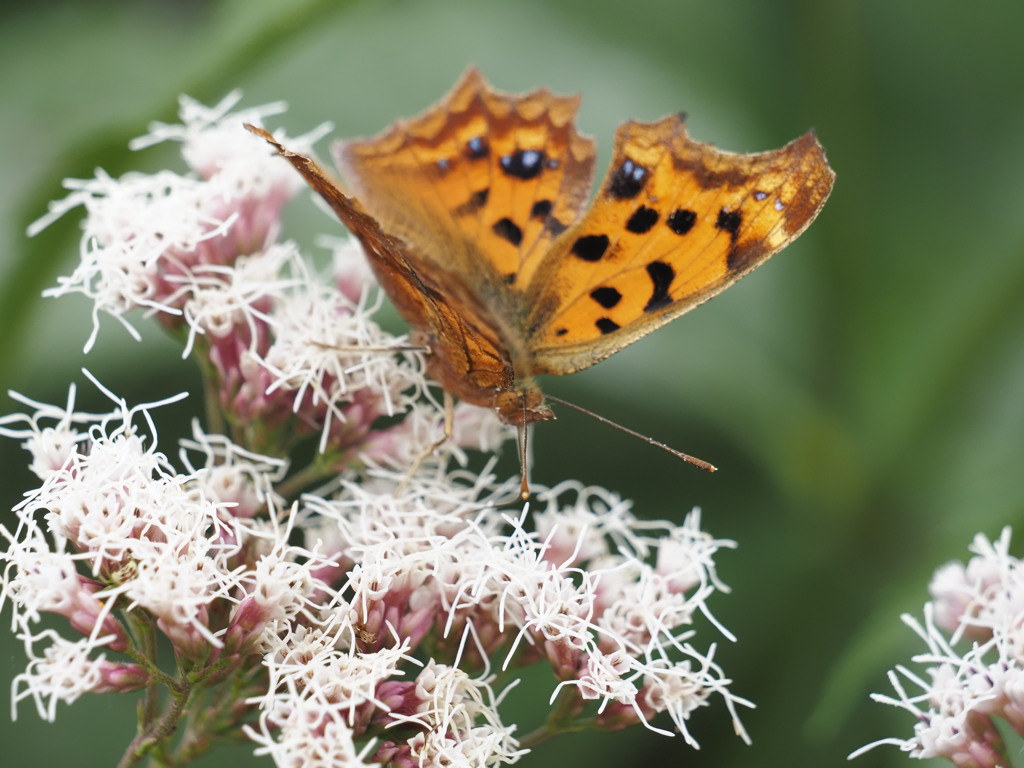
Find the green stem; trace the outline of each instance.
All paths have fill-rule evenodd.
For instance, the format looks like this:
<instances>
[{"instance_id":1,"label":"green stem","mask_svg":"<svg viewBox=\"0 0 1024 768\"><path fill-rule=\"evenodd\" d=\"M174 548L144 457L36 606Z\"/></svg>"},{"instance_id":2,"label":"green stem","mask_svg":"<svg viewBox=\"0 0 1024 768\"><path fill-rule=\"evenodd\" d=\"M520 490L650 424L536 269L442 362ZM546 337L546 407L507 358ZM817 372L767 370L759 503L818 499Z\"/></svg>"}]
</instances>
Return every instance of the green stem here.
<instances>
[{"instance_id":1,"label":"green stem","mask_svg":"<svg viewBox=\"0 0 1024 768\"><path fill-rule=\"evenodd\" d=\"M556 700L555 705L544 724L526 735L519 740L520 747L531 748L538 745L559 734L587 730L594 727L594 719L577 717L582 703L574 692L563 689Z\"/></svg>"},{"instance_id":2,"label":"green stem","mask_svg":"<svg viewBox=\"0 0 1024 768\"><path fill-rule=\"evenodd\" d=\"M174 733L190 699L191 689L185 685L170 689L170 702L164 713L131 741L118 764L118 768L130 768L137 765L147 753L155 749L165 753L166 740ZM163 764L167 764L166 758L158 758Z\"/></svg>"},{"instance_id":3,"label":"green stem","mask_svg":"<svg viewBox=\"0 0 1024 768\"><path fill-rule=\"evenodd\" d=\"M303 490L333 474L330 468L330 462L319 461L315 460L302 469L295 472L277 486L275 490L283 499L290 500L298 496Z\"/></svg>"},{"instance_id":4,"label":"green stem","mask_svg":"<svg viewBox=\"0 0 1024 768\"><path fill-rule=\"evenodd\" d=\"M221 406L219 389L216 374L212 371L210 366L206 365L202 356L196 356L202 377L204 396L204 404L206 415L206 421L205 430L211 434L224 434L226 425Z\"/></svg>"}]
</instances>

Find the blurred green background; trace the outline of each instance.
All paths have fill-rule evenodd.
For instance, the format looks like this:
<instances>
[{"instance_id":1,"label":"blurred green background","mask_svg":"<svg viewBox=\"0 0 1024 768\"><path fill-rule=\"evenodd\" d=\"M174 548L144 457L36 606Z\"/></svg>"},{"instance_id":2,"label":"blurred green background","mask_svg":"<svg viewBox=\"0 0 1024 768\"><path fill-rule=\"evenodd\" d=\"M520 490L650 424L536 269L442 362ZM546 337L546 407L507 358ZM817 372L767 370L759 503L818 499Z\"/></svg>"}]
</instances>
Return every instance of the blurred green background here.
<instances>
[{"instance_id":1,"label":"blurred green background","mask_svg":"<svg viewBox=\"0 0 1024 768\"><path fill-rule=\"evenodd\" d=\"M814 126L839 177L822 215L797 244L726 294L593 369L545 384L547 389L720 466L712 477L570 411L534 431L535 481L552 484L568 477L601 484L635 500L638 515L679 519L694 504L703 507L705 528L740 545L719 559L720 574L735 590L710 606L739 641L723 641L717 655L740 694L758 703L744 718L755 744L740 743L718 703L693 718L700 751L645 731L570 736L540 748L524 765L842 765L848 752L877 737L910 735L911 716L869 702L870 691L889 692L884 671L920 649L897 616L919 611L934 567L964 555L975 531L993 536L1021 519L1024 448L1024 133L1024 3L1008 1L969 4L938 0L738 0L700 3L675 0L309 2L148 0L131 3L42 2L22 11L0 10L0 354L0 385L58 403L83 364L130 402L154 400L195 386L195 373L154 325L144 326L145 343L136 344L107 319L94 354L81 356L90 321L85 301L38 298L77 258L77 215L29 241L23 231L61 191L61 178L159 168L171 162L173 149L131 153L125 147L153 119L173 120L179 92L213 104L234 87L244 88L246 106L287 98L292 108L278 123L294 135L330 119L339 137L370 134L435 102L472 62L500 89L525 90L541 85L584 95L579 127L596 136L605 162L616 124L686 109L694 136L737 152L775 148ZM15 724L0 710L3 765L113 766L133 732L133 697L97 696L60 709L56 724L44 724L24 705ZM18 445L1 443L3 510L31 485ZM338 231L304 200L295 204L290 234ZM25 665L19 644L0 639L0 682L8 683ZM248 745L211 754L201 765L253 765ZM901 765L907 757L885 746L855 761L862 768ZM180 404L160 415L166 422L193 412ZM86 385L82 403L106 408Z\"/></svg>"}]
</instances>

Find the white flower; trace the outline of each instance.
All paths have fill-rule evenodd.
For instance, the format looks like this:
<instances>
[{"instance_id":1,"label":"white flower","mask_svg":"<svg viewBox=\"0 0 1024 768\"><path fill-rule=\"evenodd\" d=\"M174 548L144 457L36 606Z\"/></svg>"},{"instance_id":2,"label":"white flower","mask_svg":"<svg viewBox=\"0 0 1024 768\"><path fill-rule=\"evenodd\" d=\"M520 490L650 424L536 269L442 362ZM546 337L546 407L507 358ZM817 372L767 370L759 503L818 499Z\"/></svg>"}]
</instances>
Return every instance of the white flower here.
<instances>
[{"instance_id":1,"label":"white flower","mask_svg":"<svg viewBox=\"0 0 1024 768\"><path fill-rule=\"evenodd\" d=\"M92 180L65 179L64 186L72 192L64 200L51 204L49 212L29 227L30 237L75 207L82 206L87 210L81 243L81 262L70 276L58 278L58 286L43 293L50 297L79 292L93 301L93 330L86 344L87 352L95 342L100 312L116 317L136 339L139 335L123 316L136 307L173 316L181 313L182 296L197 267L231 264L239 257L266 249L277 233L282 206L303 185L300 177L261 140L245 131L243 122L281 111L280 104L229 114L239 95L233 94L210 110L183 96L182 126L152 125L151 134L133 143L135 149L168 139L182 140L185 157L203 175L202 179L167 171L151 174L129 173L116 180L100 169ZM322 131L297 140L296 146L307 147Z\"/></svg>"},{"instance_id":2,"label":"white flower","mask_svg":"<svg viewBox=\"0 0 1024 768\"><path fill-rule=\"evenodd\" d=\"M201 489L206 497L229 508L232 516L250 518L272 505L279 508L282 501L273 490L274 484L284 479L289 463L283 459L261 455L241 448L223 436L204 433L196 419L192 425L193 439L181 441L180 460L197 487ZM202 454L203 462L199 467L194 466L190 453Z\"/></svg>"},{"instance_id":3,"label":"white flower","mask_svg":"<svg viewBox=\"0 0 1024 768\"><path fill-rule=\"evenodd\" d=\"M208 335L212 344L223 340L255 351L261 341L266 344L268 326L273 324L270 314L272 307L287 295L288 288L294 285L295 280L282 274L286 265L294 265L302 259L294 243L276 243L260 253L240 257L230 266L198 266L187 274L170 280L177 285L184 321L189 327L189 338L183 349L182 358L190 355L196 335Z\"/></svg>"},{"instance_id":4,"label":"white flower","mask_svg":"<svg viewBox=\"0 0 1024 768\"><path fill-rule=\"evenodd\" d=\"M73 425L88 424L102 420L103 416L77 413L74 408L76 393L76 385L70 384L66 406L61 407L40 403L15 392L8 393L11 398L36 410L31 415L16 414L0 417L0 435L23 440L23 446L32 456L30 468L40 480L65 466L77 449L78 445L87 439L87 435ZM52 420L56 422L53 426L43 426L42 422ZM9 425L24 423L25 427L18 429Z\"/></svg>"},{"instance_id":5,"label":"white flower","mask_svg":"<svg viewBox=\"0 0 1024 768\"><path fill-rule=\"evenodd\" d=\"M85 693L98 692L104 686L106 662L104 654L92 659L91 655L98 643L86 638L70 641L47 629L40 636L33 638L33 642L25 645L31 657L26 671L16 676L12 684L14 713L19 701L31 697L35 703L40 718L52 722L56 716L57 703L72 703ZM39 656L33 650L37 642L45 639L51 642Z\"/></svg>"},{"instance_id":6,"label":"white flower","mask_svg":"<svg viewBox=\"0 0 1024 768\"><path fill-rule=\"evenodd\" d=\"M401 348L403 340L386 334L370 319L379 305L355 304L331 286L324 285L321 279L306 273L297 280L298 288L275 303L272 319L274 339L260 362L272 376L267 395L279 389L291 393L296 412L304 405L324 407L329 415L323 430L324 442L330 430L332 418L345 422L347 417L340 407L362 389L370 398L369 422L379 415L393 415L408 406L408 398L402 393L417 386L422 381L417 369L389 350Z\"/></svg>"},{"instance_id":7,"label":"white flower","mask_svg":"<svg viewBox=\"0 0 1024 768\"><path fill-rule=\"evenodd\" d=\"M943 757L958 765L986 768L1003 765L1004 745L992 718L1003 718L1018 731L1024 730L1024 573L1019 560L1009 554L1010 531L1007 527L994 543L979 533L970 549L976 554L966 566L944 565L935 575L931 588L935 601L925 604L923 624L907 614L901 618L926 644L927 652L916 655L912 661L924 667L923 675L904 665L897 666L888 676L897 696L872 694L873 700L905 709L915 717L913 737L880 739L852 753L851 758L881 744L892 744L916 758ZM908 692L903 679L921 691L917 693Z\"/></svg>"},{"instance_id":8,"label":"white flower","mask_svg":"<svg viewBox=\"0 0 1024 768\"><path fill-rule=\"evenodd\" d=\"M369 653L361 653L355 648L353 628L344 622L335 621L316 628L299 628L273 641L264 657L264 663L269 673L268 691L258 702L262 711L260 728L268 734L275 727L283 727L295 709L301 709L317 723L332 721L352 728L365 714L365 704L386 711L386 706L376 696L377 686L393 677L403 674L398 665L408 660L407 647L403 644Z\"/></svg>"},{"instance_id":9,"label":"white flower","mask_svg":"<svg viewBox=\"0 0 1024 768\"><path fill-rule=\"evenodd\" d=\"M182 155L191 168L205 178L220 176L224 178L224 188L233 190L235 197L265 196L275 189L282 189L287 197L305 186L300 178L286 163L281 163L266 142L242 129L245 123L261 125L265 118L284 113L288 106L281 101L252 108L231 111L242 98L241 90L234 90L212 107L208 107L187 96L180 96L179 104L180 125L152 122L149 127L149 133L132 141L129 147L138 150L166 141L182 142ZM287 141L298 151L309 152L314 142L329 132L331 125L326 123L314 131Z\"/></svg>"},{"instance_id":10,"label":"white flower","mask_svg":"<svg viewBox=\"0 0 1024 768\"><path fill-rule=\"evenodd\" d=\"M179 273L187 271L193 255L203 242L223 236L233 224L236 214L222 209L218 191L208 183L165 171L152 175L131 173L115 180L101 170L93 180L65 180L64 185L73 192L61 202L51 205L50 213L32 225L28 234L34 234L74 207L85 206L87 214L81 244L81 262L70 276L58 278L58 286L44 292L44 296L55 297L78 292L93 301L93 331L86 345L90 349L96 337L99 312L104 312L116 318L138 339L138 335L122 316L137 306L174 315L181 312L175 305L174 288L164 284L163 274L169 270Z\"/></svg>"},{"instance_id":11,"label":"white flower","mask_svg":"<svg viewBox=\"0 0 1024 768\"><path fill-rule=\"evenodd\" d=\"M258 745L254 755L269 755L280 768L376 768L378 764L364 759L373 746L372 741L360 750L354 742L352 730L344 722L328 718L316 700L300 699L290 700L279 708L266 708L261 713L258 727L242 726L247 736Z\"/></svg>"}]
</instances>

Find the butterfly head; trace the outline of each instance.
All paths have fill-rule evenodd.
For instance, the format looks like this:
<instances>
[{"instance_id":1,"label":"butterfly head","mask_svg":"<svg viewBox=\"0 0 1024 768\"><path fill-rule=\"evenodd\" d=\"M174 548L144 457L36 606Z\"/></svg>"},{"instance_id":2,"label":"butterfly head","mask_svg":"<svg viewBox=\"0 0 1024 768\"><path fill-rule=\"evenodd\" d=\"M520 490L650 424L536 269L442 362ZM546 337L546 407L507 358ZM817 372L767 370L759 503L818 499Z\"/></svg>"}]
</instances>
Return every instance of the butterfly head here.
<instances>
[{"instance_id":1,"label":"butterfly head","mask_svg":"<svg viewBox=\"0 0 1024 768\"><path fill-rule=\"evenodd\" d=\"M554 419L556 414L545 404L543 394L534 387L524 387L519 389L502 391L495 395L493 404L501 420L507 424L521 426L534 422Z\"/></svg>"}]
</instances>

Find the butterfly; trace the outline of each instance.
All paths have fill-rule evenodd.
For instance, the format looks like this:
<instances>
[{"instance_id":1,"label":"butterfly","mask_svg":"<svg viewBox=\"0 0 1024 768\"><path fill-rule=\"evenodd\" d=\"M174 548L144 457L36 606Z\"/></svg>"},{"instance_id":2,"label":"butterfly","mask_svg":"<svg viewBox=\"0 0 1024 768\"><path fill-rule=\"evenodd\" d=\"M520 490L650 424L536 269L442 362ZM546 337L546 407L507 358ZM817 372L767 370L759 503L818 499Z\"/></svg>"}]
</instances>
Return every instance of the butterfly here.
<instances>
[{"instance_id":1,"label":"butterfly","mask_svg":"<svg viewBox=\"0 0 1024 768\"><path fill-rule=\"evenodd\" d=\"M580 97L555 95L545 87L520 96L495 91L471 68L441 102L416 118L398 121L375 138L337 143L332 151L349 193L309 156L287 150L262 129L247 126L272 144L305 178L362 244L380 284L413 329L412 341L428 349L427 372L453 397L493 409L505 423L522 426L554 417L533 377L574 373L597 363L727 288L796 238L813 221L831 191L835 177L812 130L775 152L732 154L688 137L681 113L650 123L630 121L618 127L610 170L588 209L595 159L595 140L577 133L574 123Z\"/></svg>"}]
</instances>

